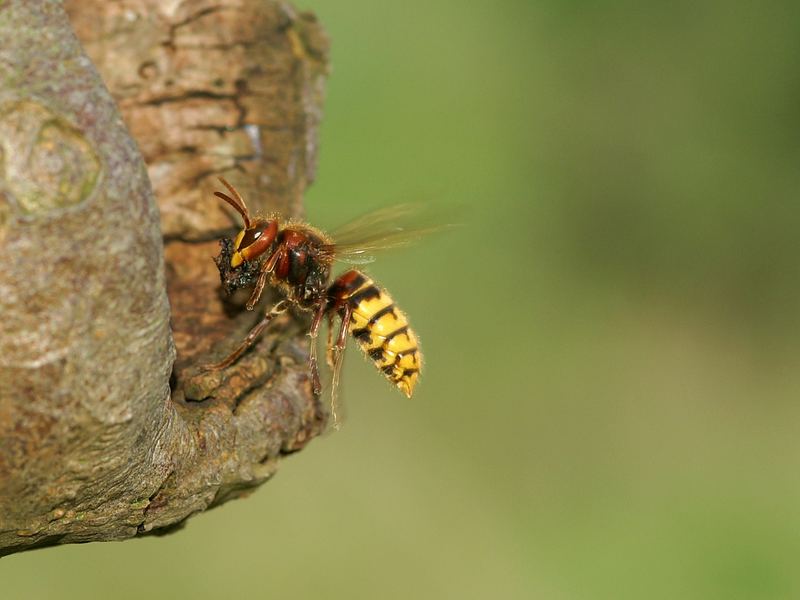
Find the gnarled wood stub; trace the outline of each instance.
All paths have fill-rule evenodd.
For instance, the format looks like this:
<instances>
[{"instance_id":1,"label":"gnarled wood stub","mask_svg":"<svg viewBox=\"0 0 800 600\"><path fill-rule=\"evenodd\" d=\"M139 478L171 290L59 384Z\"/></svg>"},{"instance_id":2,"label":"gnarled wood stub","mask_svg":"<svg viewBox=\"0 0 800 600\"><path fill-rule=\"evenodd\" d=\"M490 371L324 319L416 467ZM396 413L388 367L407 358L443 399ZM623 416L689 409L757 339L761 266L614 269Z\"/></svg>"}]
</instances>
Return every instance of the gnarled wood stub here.
<instances>
[{"instance_id":1,"label":"gnarled wood stub","mask_svg":"<svg viewBox=\"0 0 800 600\"><path fill-rule=\"evenodd\" d=\"M327 57L327 40L312 17L273 0L121 0L8 0L0 3L0 327L0 554L59 543L124 539L181 523L191 514L240 495L272 476L282 455L299 449L323 429L327 415L311 391L306 365L308 348L304 325L289 317L278 322L249 354L224 373L201 374L195 366L227 354L260 315L222 298L212 256L218 252L216 238L234 226L233 216L212 195L221 174L241 190L254 210L299 214L304 189L312 179Z\"/></svg>"}]
</instances>

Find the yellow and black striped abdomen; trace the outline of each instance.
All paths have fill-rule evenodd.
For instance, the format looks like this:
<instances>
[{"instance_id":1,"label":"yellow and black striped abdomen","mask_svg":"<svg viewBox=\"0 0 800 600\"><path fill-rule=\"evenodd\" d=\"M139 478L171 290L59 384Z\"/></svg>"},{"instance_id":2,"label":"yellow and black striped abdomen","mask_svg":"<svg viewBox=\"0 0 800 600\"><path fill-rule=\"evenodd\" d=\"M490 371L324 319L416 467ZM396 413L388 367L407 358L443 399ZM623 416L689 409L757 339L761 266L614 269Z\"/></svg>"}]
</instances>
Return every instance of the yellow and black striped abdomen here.
<instances>
[{"instance_id":1,"label":"yellow and black striped abdomen","mask_svg":"<svg viewBox=\"0 0 800 600\"><path fill-rule=\"evenodd\" d=\"M352 292L347 300L352 312L348 329L380 371L408 397L412 396L414 388L418 380L422 362L416 335L409 325L406 315L398 309L389 294L362 273L358 273L360 285Z\"/></svg>"}]
</instances>

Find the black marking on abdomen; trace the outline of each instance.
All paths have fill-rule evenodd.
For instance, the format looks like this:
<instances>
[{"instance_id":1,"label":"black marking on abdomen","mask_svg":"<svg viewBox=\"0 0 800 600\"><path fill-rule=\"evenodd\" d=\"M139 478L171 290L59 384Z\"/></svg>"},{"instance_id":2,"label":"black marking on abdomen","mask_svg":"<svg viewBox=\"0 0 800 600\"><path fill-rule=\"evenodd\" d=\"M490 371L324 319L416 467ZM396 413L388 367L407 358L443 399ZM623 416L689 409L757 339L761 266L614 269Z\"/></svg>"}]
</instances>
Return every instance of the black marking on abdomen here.
<instances>
[{"instance_id":1,"label":"black marking on abdomen","mask_svg":"<svg viewBox=\"0 0 800 600\"><path fill-rule=\"evenodd\" d=\"M343 277L339 277L334 284L337 292L350 293L359 290L368 280L364 275L357 271L350 271L356 273L355 277L345 285L342 285L342 281Z\"/></svg>"},{"instance_id":2,"label":"black marking on abdomen","mask_svg":"<svg viewBox=\"0 0 800 600\"><path fill-rule=\"evenodd\" d=\"M383 316L390 313L394 313L395 304L392 303L387 306L379 310L372 315L369 320L367 324L368 327L373 325Z\"/></svg>"},{"instance_id":3,"label":"black marking on abdomen","mask_svg":"<svg viewBox=\"0 0 800 600\"><path fill-rule=\"evenodd\" d=\"M384 344L388 344L395 336L399 335L408 331L408 325L401 327L394 331L390 333L386 336Z\"/></svg>"},{"instance_id":4,"label":"black marking on abdomen","mask_svg":"<svg viewBox=\"0 0 800 600\"><path fill-rule=\"evenodd\" d=\"M372 283L354 294L347 299L351 306L356 307L363 301L381 296L381 292L379 288Z\"/></svg>"},{"instance_id":5,"label":"black marking on abdomen","mask_svg":"<svg viewBox=\"0 0 800 600\"><path fill-rule=\"evenodd\" d=\"M356 329L352 330L351 335L358 340L363 343L369 343L371 340L371 334L369 328L364 328Z\"/></svg>"}]
</instances>

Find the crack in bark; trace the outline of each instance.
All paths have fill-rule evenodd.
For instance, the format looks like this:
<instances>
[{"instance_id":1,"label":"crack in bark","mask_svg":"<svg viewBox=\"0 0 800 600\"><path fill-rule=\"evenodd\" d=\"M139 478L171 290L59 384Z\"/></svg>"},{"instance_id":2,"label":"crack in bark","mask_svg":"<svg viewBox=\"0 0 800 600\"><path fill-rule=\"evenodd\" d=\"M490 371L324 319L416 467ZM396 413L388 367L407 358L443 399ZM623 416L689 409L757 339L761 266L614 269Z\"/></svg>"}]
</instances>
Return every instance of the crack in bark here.
<instances>
[{"instance_id":1,"label":"crack in bark","mask_svg":"<svg viewBox=\"0 0 800 600\"><path fill-rule=\"evenodd\" d=\"M251 41L238 41L225 44L226 43L214 44L174 44L172 47L176 50L230 50L238 48L242 48L246 49L255 46L258 42L256 39Z\"/></svg>"},{"instance_id":2,"label":"crack in bark","mask_svg":"<svg viewBox=\"0 0 800 600\"><path fill-rule=\"evenodd\" d=\"M206 90L192 90L173 96L159 96L148 99L144 101L138 102L133 106L160 106L165 104L183 102L190 100L197 99L212 100L216 101L221 100L230 100L236 102L238 98L236 94L225 94L213 92Z\"/></svg>"},{"instance_id":3,"label":"crack in bark","mask_svg":"<svg viewBox=\"0 0 800 600\"><path fill-rule=\"evenodd\" d=\"M223 237L234 237L240 228L236 225L232 225L231 227L211 230L206 231L203 235L189 238L183 237L179 234L163 235L165 246L173 242L177 242L200 245L212 241L216 241ZM235 219L232 215L232 220L235 224Z\"/></svg>"},{"instance_id":4,"label":"crack in bark","mask_svg":"<svg viewBox=\"0 0 800 600\"><path fill-rule=\"evenodd\" d=\"M153 494L152 493L148 499L148 503L143 510L141 521L137 527L137 533L145 533L145 524L147 520L148 514L151 509L156 509L163 505L165 501L160 504L156 503L159 496L166 488L175 473L174 469L169 471L167 475Z\"/></svg>"},{"instance_id":5,"label":"crack in bark","mask_svg":"<svg viewBox=\"0 0 800 600\"><path fill-rule=\"evenodd\" d=\"M175 38L177 30L198 20L208 15L226 10L232 10L231 8L218 5L216 6L208 7L197 12L178 22L169 23L168 38L162 45L174 50L178 47L175 44Z\"/></svg>"}]
</instances>

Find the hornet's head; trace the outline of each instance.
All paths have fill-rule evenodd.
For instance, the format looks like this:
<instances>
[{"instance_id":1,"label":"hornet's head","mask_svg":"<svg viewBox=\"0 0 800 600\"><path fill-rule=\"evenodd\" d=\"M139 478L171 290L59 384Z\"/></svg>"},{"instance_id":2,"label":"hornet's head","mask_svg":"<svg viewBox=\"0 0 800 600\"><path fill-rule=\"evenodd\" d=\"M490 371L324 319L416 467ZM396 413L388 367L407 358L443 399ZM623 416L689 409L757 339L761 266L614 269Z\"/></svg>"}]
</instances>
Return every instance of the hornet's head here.
<instances>
[{"instance_id":1,"label":"hornet's head","mask_svg":"<svg viewBox=\"0 0 800 600\"><path fill-rule=\"evenodd\" d=\"M228 190L230 195L220 192L214 192L217 196L233 207L242 217L244 222L244 227L234 239L225 238L220 240L221 248L220 255L214 260L220 272L221 281L228 294L241 287L245 287L253 283L258 273L260 261L257 260L270 250L277 235L278 229L278 221L274 219L250 218L249 212L244 201L236 190L224 178L219 179Z\"/></svg>"}]
</instances>

